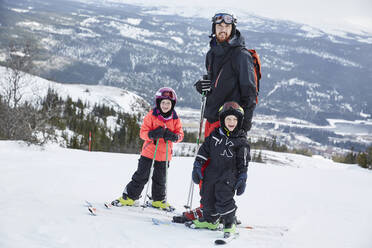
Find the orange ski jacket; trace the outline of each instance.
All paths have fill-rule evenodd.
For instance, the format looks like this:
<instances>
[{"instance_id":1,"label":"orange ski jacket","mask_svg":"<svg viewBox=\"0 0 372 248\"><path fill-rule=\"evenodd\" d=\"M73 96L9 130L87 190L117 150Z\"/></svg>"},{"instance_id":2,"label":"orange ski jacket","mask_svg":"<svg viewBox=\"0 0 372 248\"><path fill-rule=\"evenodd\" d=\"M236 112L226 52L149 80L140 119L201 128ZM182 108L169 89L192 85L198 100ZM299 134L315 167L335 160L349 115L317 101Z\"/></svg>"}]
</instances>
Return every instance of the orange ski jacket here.
<instances>
[{"instance_id":1,"label":"orange ski jacket","mask_svg":"<svg viewBox=\"0 0 372 248\"><path fill-rule=\"evenodd\" d=\"M178 135L178 139L176 143L181 142L184 136L184 133L182 127L181 122L176 112L173 109L172 117L166 120L159 114L156 108L154 108L145 116L140 132L140 138L144 140L144 145L143 143L141 155L151 159L153 159L156 145L156 141L149 138L148 132L155 129L160 126L168 129ZM166 161L166 141L160 137L156 155L155 161ZM173 142L168 141L168 161L171 161L172 155Z\"/></svg>"}]
</instances>

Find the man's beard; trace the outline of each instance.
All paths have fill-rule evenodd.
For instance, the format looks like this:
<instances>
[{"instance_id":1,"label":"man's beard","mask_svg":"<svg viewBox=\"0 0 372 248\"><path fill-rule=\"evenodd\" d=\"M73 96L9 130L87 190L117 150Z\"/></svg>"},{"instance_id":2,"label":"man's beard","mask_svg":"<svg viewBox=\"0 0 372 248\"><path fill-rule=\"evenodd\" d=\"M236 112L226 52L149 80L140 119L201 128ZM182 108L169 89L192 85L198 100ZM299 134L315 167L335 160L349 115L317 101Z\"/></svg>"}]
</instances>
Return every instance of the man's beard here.
<instances>
[{"instance_id":1,"label":"man's beard","mask_svg":"<svg viewBox=\"0 0 372 248\"><path fill-rule=\"evenodd\" d=\"M220 38L220 37L217 33L216 38L219 43L225 42L229 40L229 35L228 37L226 32L222 32L225 34L223 38Z\"/></svg>"}]
</instances>

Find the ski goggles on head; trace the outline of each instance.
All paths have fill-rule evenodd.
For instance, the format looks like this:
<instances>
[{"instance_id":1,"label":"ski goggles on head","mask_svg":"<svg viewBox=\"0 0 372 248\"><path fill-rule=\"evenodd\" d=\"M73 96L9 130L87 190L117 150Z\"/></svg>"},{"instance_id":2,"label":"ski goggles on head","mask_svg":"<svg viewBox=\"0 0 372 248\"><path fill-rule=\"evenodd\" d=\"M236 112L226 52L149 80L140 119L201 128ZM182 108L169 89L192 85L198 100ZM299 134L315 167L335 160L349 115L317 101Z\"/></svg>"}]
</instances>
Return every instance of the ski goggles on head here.
<instances>
[{"instance_id":1,"label":"ski goggles on head","mask_svg":"<svg viewBox=\"0 0 372 248\"><path fill-rule=\"evenodd\" d=\"M231 24L236 23L236 20L232 15L224 13L217 13L219 14L214 14L216 15L212 18L212 22L216 24L219 24L223 22L227 24Z\"/></svg>"},{"instance_id":2,"label":"ski goggles on head","mask_svg":"<svg viewBox=\"0 0 372 248\"><path fill-rule=\"evenodd\" d=\"M163 91L161 94L162 97L173 99L174 97L174 96L173 92L169 91Z\"/></svg>"},{"instance_id":3,"label":"ski goggles on head","mask_svg":"<svg viewBox=\"0 0 372 248\"><path fill-rule=\"evenodd\" d=\"M243 109L238 103L231 101L232 102L227 102L222 106L220 107L219 111L220 113L226 111L230 109L233 109L238 111L244 115L244 111Z\"/></svg>"}]
</instances>

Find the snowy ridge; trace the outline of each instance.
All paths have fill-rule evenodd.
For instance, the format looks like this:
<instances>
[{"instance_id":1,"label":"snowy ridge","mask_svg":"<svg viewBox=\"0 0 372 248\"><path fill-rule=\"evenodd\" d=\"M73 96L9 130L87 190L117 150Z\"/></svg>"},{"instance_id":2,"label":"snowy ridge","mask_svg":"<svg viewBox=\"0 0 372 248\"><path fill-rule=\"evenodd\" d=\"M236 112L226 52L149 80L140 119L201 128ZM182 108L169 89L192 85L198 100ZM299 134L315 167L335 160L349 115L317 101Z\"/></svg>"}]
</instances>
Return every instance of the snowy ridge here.
<instances>
[{"instance_id":1,"label":"snowy ridge","mask_svg":"<svg viewBox=\"0 0 372 248\"><path fill-rule=\"evenodd\" d=\"M114 199L119 196L136 169L139 155L82 151L51 146L44 147L28 146L23 143L6 141L0 141L0 247L8 248L29 247L83 248L120 247L160 247L172 247L175 243L179 247L212 247L214 239L223 236L220 231L192 230L180 225L153 225L150 214L145 210L143 214L123 208L115 208L97 216L91 216L85 205L85 200L98 204ZM328 248L332 247L343 248L355 247L362 248L370 248L372 244L371 229L372 187L371 172L354 165L345 166L319 157L310 158L297 155L269 152L270 156L277 159L265 164L251 163L248 172L247 188L245 194L236 198L238 207L238 216L244 225L254 226L254 229L240 229L240 238L232 242L230 247L281 248ZM168 201L182 212L190 181L193 158L175 157L170 164L169 174ZM194 207L199 201L197 187L195 187ZM298 167L286 166L287 162ZM103 207L97 206L101 211L106 211ZM164 220L171 218L164 215Z\"/></svg>"},{"instance_id":2,"label":"snowy ridge","mask_svg":"<svg viewBox=\"0 0 372 248\"><path fill-rule=\"evenodd\" d=\"M69 84L61 84L28 74L24 74L20 82L21 86L21 93L23 96L23 101L34 102L41 99L46 96L48 88L54 89L61 98L66 99L69 95L74 102L79 99L84 103L89 103L91 107L97 104L104 104L108 106L113 107L116 111L120 111L131 114L145 113L149 109L149 104L141 97L129 91L114 87L99 85ZM5 85L7 76L10 71L5 68L0 66L0 86Z\"/></svg>"}]
</instances>

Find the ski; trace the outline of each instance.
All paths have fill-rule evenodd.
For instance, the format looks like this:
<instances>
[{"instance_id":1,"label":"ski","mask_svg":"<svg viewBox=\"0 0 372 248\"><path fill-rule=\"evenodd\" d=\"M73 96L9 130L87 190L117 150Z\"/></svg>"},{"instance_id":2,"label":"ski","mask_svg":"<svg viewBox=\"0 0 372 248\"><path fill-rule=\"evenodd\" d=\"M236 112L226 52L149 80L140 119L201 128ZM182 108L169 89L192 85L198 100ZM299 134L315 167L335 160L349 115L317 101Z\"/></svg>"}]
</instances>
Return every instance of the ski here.
<instances>
[{"instance_id":1,"label":"ski","mask_svg":"<svg viewBox=\"0 0 372 248\"><path fill-rule=\"evenodd\" d=\"M164 209L155 207L152 205L152 201L150 200L151 201L146 201L144 205L139 205L139 202L137 201L134 202L136 203L132 206L124 206L125 207L139 207L139 206L143 208L153 208L159 210L161 210L167 212L174 212L175 210L176 209L172 206L170 206ZM113 207L124 207L118 201L116 204L105 202L104 205L107 209L111 209ZM116 199L115 201L117 201Z\"/></svg>"},{"instance_id":2,"label":"ski","mask_svg":"<svg viewBox=\"0 0 372 248\"><path fill-rule=\"evenodd\" d=\"M156 225L178 225L170 220L167 220L156 218L151 218L153 224Z\"/></svg>"},{"instance_id":3,"label":"ski","mask_svg":"<svg viewBox=\"0 0 372 248\"><path fill-rule=\"evenodd\" d=\"M214 244L219 245L224 245L229 243L233 240L237 238L239 235L239 233L232 234L228 234L228 235L227 237L227 233L225 233L223 238L216 239L214 242Z\"/></svg>"},{"instance_id":4,"label":"ski","mask_svg":"<svg viewBox=\"0 0 372 248\"><path fill-rule=\"evenodd\" d=\"M95 216L103 214L104 215L110 214L111 215L121 215L126 213L124 211L120 211L120 209L123 210L131 212L143 213L146 212L146 214L151 214L170 217L172 216L169 214L174 214L175 209L176 208L172 207L165 209L157 208L152 206L151 202L146 202L145 206L141 206L137 201L133 206L116 206L114 205L110 202L106 202L99 204L98 205L88 201L85 201L85 202L84 206L88 208L89 214Z\"/></svg>"},{"instance_id":5,"label":"ski","mask_svg":"<svg viewBox=\"0 0 372 248\"><path fill-rule=\"evenodd\" d=\"M96 216L97 214L97 210L93 205L91 202L87 201L85 201L85 206L87 207L90 214Z\"/></svg>"},{"instance_id":6,"label":"ski","mask_svg":"<svg viewBox=\"0 0 372 248\"><path fill-rule=\"evenodd\" d=\"M96 216L97 214L97 209L93 207L88 207L88 210L91 214L92 215Z\"/></svg>"},{"instance_id":7,"label":"ski","mask_svg":"<svg viewBox=\"0 0 372 248\"><path fill-rule=\"evenodd\" d=\"M110 208L114 207L111 203L107 202L104 202L104 206L108 209L112 209Z\"/></svg>"}]
</instances>

